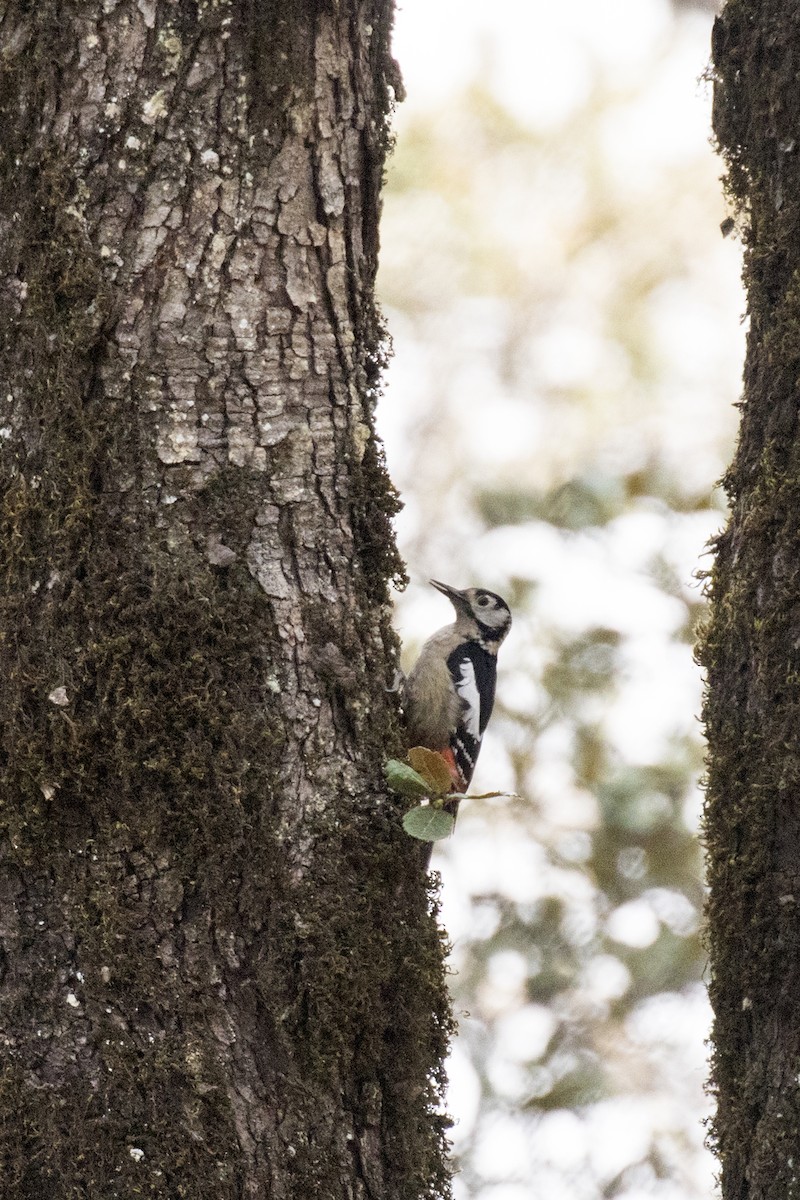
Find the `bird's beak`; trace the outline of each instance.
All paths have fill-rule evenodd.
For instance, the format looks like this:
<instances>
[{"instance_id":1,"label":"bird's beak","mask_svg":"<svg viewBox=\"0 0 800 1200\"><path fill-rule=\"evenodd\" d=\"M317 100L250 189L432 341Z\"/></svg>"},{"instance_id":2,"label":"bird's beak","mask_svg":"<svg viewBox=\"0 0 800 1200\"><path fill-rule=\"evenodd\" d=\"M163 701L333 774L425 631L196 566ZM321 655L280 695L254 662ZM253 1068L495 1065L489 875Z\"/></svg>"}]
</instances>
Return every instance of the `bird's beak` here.
<instances>
[{"instance_id":1,"label":"bird's beak","mask_svg":"<svg viewBox=\"0 0 800 1200\"><path fill-rule=\"evenodd\" d=\"M429 580L430 584L439 591L450 599L457 611L468 611L469 607L468 602L464 593L453 587L435 580Z\"/></svg>"}]
</instances>

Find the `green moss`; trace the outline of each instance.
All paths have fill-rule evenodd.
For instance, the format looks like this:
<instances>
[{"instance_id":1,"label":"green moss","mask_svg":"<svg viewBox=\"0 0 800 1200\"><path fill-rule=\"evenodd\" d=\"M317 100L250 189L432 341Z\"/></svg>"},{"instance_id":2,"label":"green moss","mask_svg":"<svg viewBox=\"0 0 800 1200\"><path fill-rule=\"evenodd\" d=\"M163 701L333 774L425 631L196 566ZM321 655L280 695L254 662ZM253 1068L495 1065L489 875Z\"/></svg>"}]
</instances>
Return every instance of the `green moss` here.
<instances>
[{"instance_id":1,"label":"green moss","mask_svg":"<svg viewBox=\"0 0 800 1200\"><path fill-rule=\"evenodd\" d=\"M360 834L350 831L316 860L324 873L326 863L343 864L343 870L314 876L298 897L298 918L292 941L294 952L293 1002L287 1014L295 1045L301 1049L304 1078L322 1083L333 1074L357 1089L350 1102L366 1123L380 1127L385 1168L385 1195L413 1198L449 1196L446 1131L449 1124L440 1111L444 1085L443 1063L454 1027L442 975L443 946L437 926L435 897L432 892L430 913L420 908L419 864L400 831L378 844L365 826ZM300 1194L320 1179L320 1166L311 1148L295 1162ZM330 1195L336 1194L336 1177L330 1176ZM386 910L387 896L392 898L391 911Z\"/></svg>"},{"instance_id":2,"label":"green moss","mask_svg":"<svg viewBox=\"0 0 800 1200\"><path fill-rule=\"evenodd\" d=\"M20 1071L7 1061L0 1070L0 1143L4 1148L3 1196L7 1200L86 1200L92 1197L150 1197L162 1200L222 1200L241 1193L243 1182L237 1167L235 1132L229 1119L221 1080L201 1092L186 1085L185 1071L169 1067L185 1058L186 1048L181 1039L148 1052L126 1053L119 1031L109 1030L101 1070L125 1073L129 1101L124 1115L107 1106L104 1094L91 1088L84 1077L67 1078L54 1088L48 1104L43 1104L41 1091L31 1088ZM66 1115L71 1129L69 1142L62 1140L60 1127Z\"/></svg>"},{"instance_id":3,"label":"green moss","mask_svg":"<svg viewBox=\"0 0 800 1200\"><path fill-rule=\"evenodd\" d=\"M724 482L733 507L729 527L718 540L710 579L711 611L700 654L709 682L704 710L709 746L705 832L710 890L708 909L711 998L715 1013L712 1084L719 1105L711 1134L720 1152L724 1196L756 1194L774 1198L798 1194L791 1161L798 1156L797 1085L774 1064L794 1061L800 1048L795 1012L800 952L794 881L798 828L794 799L800 778L800 703L795 682L800 675L800 607L796 601L800 547L800 443L797 434L797 383L800 376L800 151L796 141L800 104L796 83L800 66L800 14L781 4L731 0L714 26L715 130L728 167L727 190L746 225L745 278L750 319L741 430L736 456Z\"/></svg>"}]
</instances>

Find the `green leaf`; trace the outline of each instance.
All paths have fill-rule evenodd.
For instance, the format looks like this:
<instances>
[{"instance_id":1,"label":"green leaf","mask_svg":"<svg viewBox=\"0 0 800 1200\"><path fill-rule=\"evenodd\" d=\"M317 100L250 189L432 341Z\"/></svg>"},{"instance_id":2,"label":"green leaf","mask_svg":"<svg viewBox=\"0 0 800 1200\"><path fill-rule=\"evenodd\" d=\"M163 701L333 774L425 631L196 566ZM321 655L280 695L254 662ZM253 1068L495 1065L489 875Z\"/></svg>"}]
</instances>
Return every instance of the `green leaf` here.
<instances>
[{"instance_id":1,"label":"green leaf","mask_svg":"<svg viewBox=\"0 0 800 1200\"><path fill-rule=\"evenodd\" d=\"M408 760L412 767L425 780L429 787L428 794L439 796L448 794L452 791L453 781L449 767L439 753L424 747L414 747L408 751Z\"/></svg>"},{"instance_id":2,"label":"green leaf","mask_svg":"<svg viewBox=\"0 0 800 1200\"><path fill-rule=\"evenodd\" d=\"M401 761L392 759L387 761L384 765L384 770L388 785L393 791L409 798L417 798L429 793L429 784L409 765Z\"/></svg>"},{"instance_id":3,"label":"green leaf","mask_svg":"<svg viewBox=\"0 0 800 1200\"><path fill-rule=\"evenodd\" d=\"M419 840L430 842L447 837L452 832L456 819L449 813L440 808L428 805L414 807L403 816L403 829L411 836Z\"/></svg>"}]
</instances>

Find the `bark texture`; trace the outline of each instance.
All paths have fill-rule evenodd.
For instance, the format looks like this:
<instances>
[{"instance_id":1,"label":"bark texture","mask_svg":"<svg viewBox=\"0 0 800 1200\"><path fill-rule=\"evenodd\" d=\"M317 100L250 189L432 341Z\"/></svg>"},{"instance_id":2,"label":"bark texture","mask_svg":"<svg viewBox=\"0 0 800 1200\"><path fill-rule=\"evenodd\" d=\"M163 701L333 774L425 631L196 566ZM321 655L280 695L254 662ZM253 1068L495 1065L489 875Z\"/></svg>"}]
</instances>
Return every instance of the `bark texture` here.
<instances>
[{"instance_id":1,"label":"bark texture","mask_svg":"<svg viewBox=\"0 0 800 1200\"><path fill-rule=\"evenodd\" d=\"M379 194L393 90L387 0L11 0L0 11L0 986L0 1155L6 1200L129 1197L410 1198L447 1194L439 1088L449 1024L438 933L415 854L381 785L380 764L396 733L385 689L397 651L388 621L387 581L402 574L389 523L396 504L373 433L372 406L382 353L373 299Z\"/></svg>"},{"instance_id":2,"label":"bark texture","mask_svg":"<svg viewBox=\"0 0 800 1200\"><path fill-rule=\"evenodd\" d=\"M800 678L800 150L800 9L781 0L730 0L714 26L715 132L728 166L727 185L744 233L749 329L739 445L725 481L733 512L719 541L711 580L712 610L702 654L709 680L705 713L709 743L707 834L710 892L708 914L711 963L710 988L714 1014L712 1079L718 1105L712 1133L721 1160L723 1200L789 1200L800 1196Z\"/></svg>"}]
</instances>

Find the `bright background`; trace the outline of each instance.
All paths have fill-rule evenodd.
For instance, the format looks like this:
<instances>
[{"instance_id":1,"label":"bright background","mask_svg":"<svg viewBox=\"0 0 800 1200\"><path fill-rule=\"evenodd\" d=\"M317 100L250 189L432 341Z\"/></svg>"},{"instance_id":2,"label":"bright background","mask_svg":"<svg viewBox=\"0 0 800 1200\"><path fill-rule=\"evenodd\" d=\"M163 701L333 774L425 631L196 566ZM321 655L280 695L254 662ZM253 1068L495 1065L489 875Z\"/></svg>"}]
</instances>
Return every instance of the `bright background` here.
<instances>
[{"instance_id":1,"label":"bright background","mask_svg":"<svg viewBox=\"0 0 800 1200\"><path fill-rule=\"evenodd\" d=\"M701 852L698 843L701 679L691 657L703 600L695 572L708 565L706 546L724 519L724 500L715 486L731 453L743 353L740 247L719 233L726 212L710 138L710 86L705 82L712 15L708 8L650 0L401 0L394 43L409 95L398 111L382 228L381 298L396 349L378 416L390 471L406 502L396 529L414 583L397 602L397 622L411 662L425 636L452 618L447 601L424 583L432 576L458 586L485 585L509 599L516 623L500 657L499 700L474 782L474 791L505 788L521 798L463 804L456 834L434 856L443 879L443 919L452 941L452 986L460 1027L450 1064L457 1200L706 1199L714 1195L713 1162L703 1146L705 1047L709 1018L703 983Z\"/></svg>"}]
</instances>

